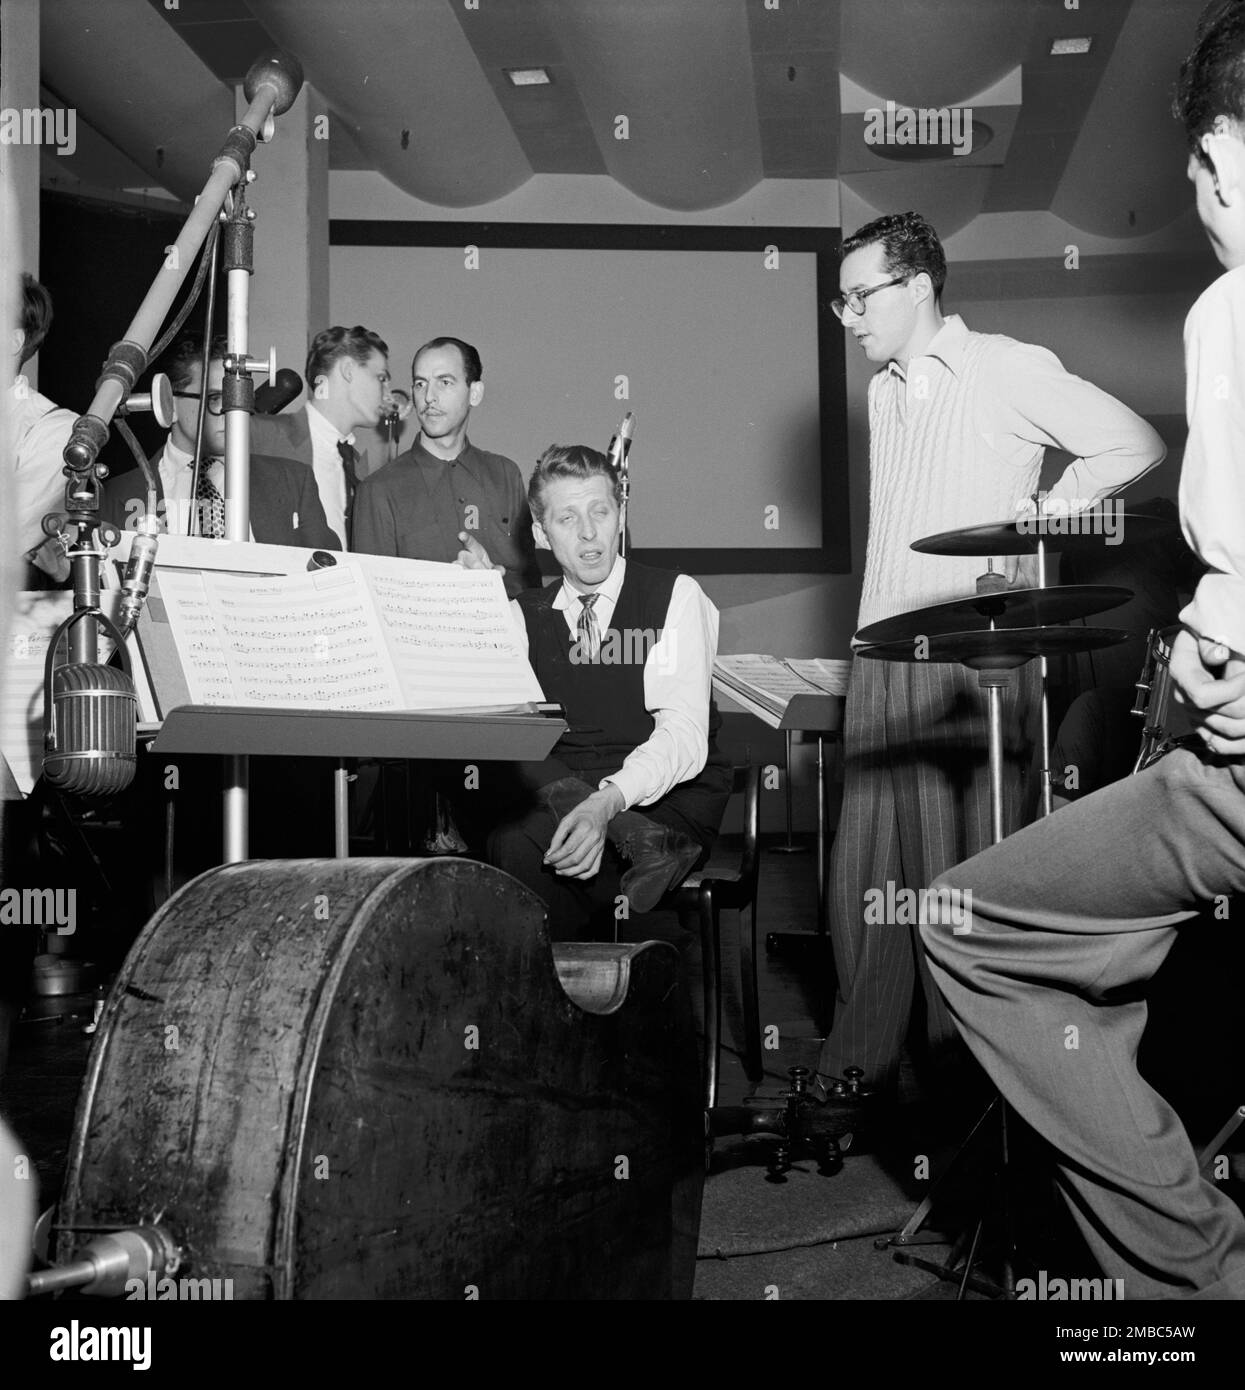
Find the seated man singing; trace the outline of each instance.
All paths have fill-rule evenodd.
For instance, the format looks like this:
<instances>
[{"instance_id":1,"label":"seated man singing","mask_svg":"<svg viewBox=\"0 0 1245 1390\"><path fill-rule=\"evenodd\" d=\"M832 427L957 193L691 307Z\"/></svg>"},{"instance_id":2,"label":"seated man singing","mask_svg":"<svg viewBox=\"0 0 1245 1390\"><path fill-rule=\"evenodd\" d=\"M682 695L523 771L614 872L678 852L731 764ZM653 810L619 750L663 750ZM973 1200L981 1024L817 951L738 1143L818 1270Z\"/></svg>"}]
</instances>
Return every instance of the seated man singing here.
<instances>
[{"instance_id":1,"label":"seated man singing","mask_svg":"<svg viewBox=\"0 0 1245 1390\"><path fill-rule=\"evenodd\" d=\"M562 570L562 583L521 592L513 606L525 622L530 661L547 699L563 705L569 727L545 762L510 766L508 793L490 808L489 860L525 883L547 903L554 939L612 935L618 896L626 898L626 913L648 911L708 854L731 790L731 767L714 740L720 720L711 697L711 675L718 634L718 613L694 579L647 567L619 556L621 486L617 472L603 454L584 446L552 446L540 458L527 489L536 545L552 551Z\"/></svg>"}]
</instances>

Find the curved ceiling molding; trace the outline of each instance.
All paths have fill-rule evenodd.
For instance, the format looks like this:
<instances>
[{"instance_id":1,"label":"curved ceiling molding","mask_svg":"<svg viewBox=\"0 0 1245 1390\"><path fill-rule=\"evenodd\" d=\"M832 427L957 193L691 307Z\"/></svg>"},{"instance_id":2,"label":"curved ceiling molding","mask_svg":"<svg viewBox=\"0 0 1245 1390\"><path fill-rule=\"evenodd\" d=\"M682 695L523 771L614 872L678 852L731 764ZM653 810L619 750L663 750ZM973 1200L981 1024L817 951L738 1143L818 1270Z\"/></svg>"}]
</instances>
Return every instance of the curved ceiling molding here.
<instances>
[{"instance_id":1,"label":"curved ceiling molding","mask_svg":"<svg viewBox=\"0 0 1245 1390\"><path fill-rule=\"evenodd\" d=\"M128 6L123 25L103 13L97 0L60 0L41 6L41 70L45 83L80 111L81 117L143 170L152 184L161 186L188 201L201 191L235 117L233 95L149 5Z\"/></svg>"},{"instance_id":2,"label":"curved ceiling molding","mask_svg":"<svg viewBox=\"0 0 1245 1390\"><path fill-rule=\"evenodd\" d=\"M1143 236L1166 226L1186 211L1192 197L1185 175L1185 145L1181 128L1170 112L1172 82L1190 38L1187 11L1181 0L1156 0L1149 5L1133 7L1126 19L1052 201L1051 211L1081 230L1104 236L1131 238Z\"/></svg>"},{"instance_id":3,"label":"curved ceiling molding","mask_svg":"<svg viewBox=\"0 0 1245 1390\"><path fill-rule=\"evenodd\" d=\"M460 208L490 202L516 190L533 172L448 0L371 0L366 24L341 0L246 0L250 9L276 41L300 58L307 78L350 126L353 137L370 162L404 192L440 206Z\"/></svg>"},{"instance_id":4,"label":"curved ceiling molding","mask_svg":"<svg viewBox=\"0 0 1245 1390\"><path fill-rule=\"evenodd\" d=\"M912 210L917 211L931 223L943 241L964 227L982 211L993 171L987 167L948 168L945 163L940 165L908 166L897 169L844 175L839 182L873 210L869 217ZM850 228L853 232L861 224L855 223ZM846 206L843 224L847 230Z\"/></svg>"},{"instance_id":5,"label":"curved ceiling molding","mask_svg":"<svg viewBox=\"0 0 1245 1390\"><path fill-rule=\"evenodd\" d=\"M987 88L1024 60L1028 46L1032 6L1029 0L891 0L842 0L841 60L843 72L858 84L888 100L917 107L953 105L968 93Z\"/></svg>"},{"instance_id":6,"label":"curved ceiling molding","mask_svg":"<svg viewBox=\"0 0 1245 1390\"><path fill-rule=\"evenodd\" d=\"M659 207L687 211L715 207L739 198L762 179L763 165L747 17L742 0L646 0L644 7L609 3L586 5L575 0L544 0L545 19L577 75L577 86L608 172L627 189ZM653 10L661 10L661 23L643 22Z\"/></svg>"}]
</instances>

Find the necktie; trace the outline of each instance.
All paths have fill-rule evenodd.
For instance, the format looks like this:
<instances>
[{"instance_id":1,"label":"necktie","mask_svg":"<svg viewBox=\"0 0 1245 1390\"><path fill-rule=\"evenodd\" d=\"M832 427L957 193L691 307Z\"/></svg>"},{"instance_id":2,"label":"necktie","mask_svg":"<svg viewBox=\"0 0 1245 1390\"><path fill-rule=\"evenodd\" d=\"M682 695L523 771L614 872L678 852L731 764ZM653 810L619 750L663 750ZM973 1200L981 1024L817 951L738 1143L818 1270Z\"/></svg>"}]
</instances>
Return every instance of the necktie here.
<instances>
[{"instance_id":1,"label":"necktie","mask_svg":"<svg viewBox=\"0 0 1245 1390\"><path fill-rule=\"evenodd\" d=\"M344 520L346 535L343 539L348 549L353 549L353 508L358 479L356 467L358 455L353 446L345 440L339 440L337 446L338 452L342 459L345 478L345 509Z\"/></svg>"},{"instance_id":2,"label":"necktie","mask_svg":"<svg viewBox=\"0 0 1245 1390\"><path fill-rule=\"evenodd\" d=\"M206 538L223 538L226 534L224 500L223 496L212 480L213 469L220 460L216 457L203 459L200 467L196 498L199 515L199 535Z\"/></svg>"},{"instance_id":3,"label":"necktie","mask_svg":"<svg viewBox=\"0 0 1245 1390\"><path fill-rule=\"evenodd\" d=\"M596 663L600 661L601 643L599 626L593 607L599 597L598 592L580 595L581 609L577 624L580 662Z\"/></svg>"}]
</instances>

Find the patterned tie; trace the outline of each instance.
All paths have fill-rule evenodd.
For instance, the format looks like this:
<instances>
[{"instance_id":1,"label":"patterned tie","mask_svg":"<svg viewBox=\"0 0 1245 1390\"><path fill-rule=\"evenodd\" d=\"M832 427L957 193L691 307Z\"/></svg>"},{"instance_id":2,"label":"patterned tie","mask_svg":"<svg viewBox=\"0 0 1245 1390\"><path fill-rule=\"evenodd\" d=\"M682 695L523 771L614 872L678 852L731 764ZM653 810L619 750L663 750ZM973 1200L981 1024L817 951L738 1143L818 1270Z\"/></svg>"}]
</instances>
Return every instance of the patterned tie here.
<instances>
[{"instance_id":1,"label":"patterned tie","mask_svg":"<svg viewBox=\"0 0 1245 1390\"><path fill-rule=\"evenodd\" d=\"M601 650L601 640L599 626L593 607L599 597L599 593L580 594L581 609L577 624L578 642L581 662L599 663Z\"/></svg>"},{"instance_id":2,"label":"patterned tie","mask_svg":"<svg viewBox=\"0 0 1245 1390\"><path fill-rule=\"evenodd\" d=\"M357 467L358 454L353 446L345 440L339 440L337 446L339 454L342 458L345 478L345 506L344 521L347 536L343 538L348 549L353 549L353 505L358 484Z\"/></svg>"},{"instance_id":3,"label":"patterned tie","mask_svg":"<svg viewBox=\"0 0 1245 1390\"><path fill-rule=\"evenodd\" d=\"M200 467L196 499L199 504L199 535L206 538L224 538L226 534L224 499L211 477L215 465L220 461L219 457L204 458Z\"/></svg>"}]
</instances>

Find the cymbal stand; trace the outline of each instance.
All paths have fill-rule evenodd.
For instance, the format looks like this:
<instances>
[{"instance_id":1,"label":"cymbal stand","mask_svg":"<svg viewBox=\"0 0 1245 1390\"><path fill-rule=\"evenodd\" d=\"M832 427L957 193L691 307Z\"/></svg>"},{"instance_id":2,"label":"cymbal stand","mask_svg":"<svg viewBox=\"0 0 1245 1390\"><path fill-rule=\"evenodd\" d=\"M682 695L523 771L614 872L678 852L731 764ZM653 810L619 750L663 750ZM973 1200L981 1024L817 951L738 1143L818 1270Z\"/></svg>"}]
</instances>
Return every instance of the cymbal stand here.
<instances>
[{"instance_id":1,"label":"cymbal stand","mask_svg":"<svg viewBox=\"0 0 1245 1390\"><path fill-rule=\"evenodd\" d=\"M1048 658L1043 654L1039 659L1041 742L1041 795L1042 817L1049 816L1053 810L1050 719L1048 693ZM1046 589L1046 549L1044 537L1039 525L1037 532L1037 588ZM1042 516L1041 507L1042 493L1035 493L1033 497L1038 516Z\"/></svg>"}]
</instances>

